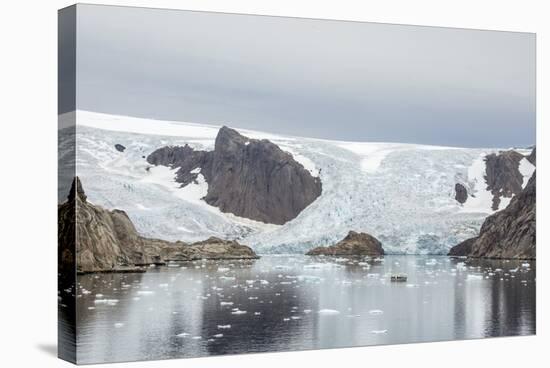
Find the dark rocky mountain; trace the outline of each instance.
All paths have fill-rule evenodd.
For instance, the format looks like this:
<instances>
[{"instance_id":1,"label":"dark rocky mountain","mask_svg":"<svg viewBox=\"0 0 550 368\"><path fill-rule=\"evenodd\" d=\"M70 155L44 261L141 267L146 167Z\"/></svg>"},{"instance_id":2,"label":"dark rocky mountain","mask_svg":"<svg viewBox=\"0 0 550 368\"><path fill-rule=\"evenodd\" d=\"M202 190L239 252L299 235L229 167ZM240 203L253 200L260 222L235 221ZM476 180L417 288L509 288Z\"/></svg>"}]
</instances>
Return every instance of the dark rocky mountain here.
<instances>
[{"instance_id":1,"label":"dark rocky mountain","mask_svg":"<svg viewBox=\"0 0 550 368\"><path fill-rule=\"evenodd\" d=\"M495 210L499 209L499 205L502 197L509 198L522 192L523 177L519 169L519 163L525 156L515 151L512 150L508 151L502 151L497 154L490 154L485 157L486 167L486 178L487 188L493 195L493 200L492 209Z\"/></svg>"},{"instance_id":2,"label":"dark rocky mountain","mask_svg":"<svg viewBox=\"0 0 550 368\"><path fill-rule=\"evenodd\" d=\"M209 204L217 207L223 212L232 213L239 216L267 223L282 224L295 218L304 209L321 195L322 187L320 179L313 176L288 153L283 151L275 144L267 140L250 139L225 126L220 129L216 138L214 151L197 151L188 146L162 147L149 155L146 160L153 165L163 165L178 169L175 180L185 186L196 180L200 172L208 184L208 192L204 199Z\"/></svg>"},{"instance_id":3,"label":"dark rocky mountain","mask_svg":"<svg viewBox=\"0 0 550 368\"><path fill-rule=\"evenodd\" d=\"M462 204L465 203L468 197L468 192L465 186L459 183L456 183L455 186L455 200Z\"/></svg>"},{"instance_id":4,"label":"dark rocky mountain","mask_svg":"<svg viewBox=\"0 0 550 368\"><path fill-rule=\"evenodd\" d=\"M530 155L527 156L527 160L532 164L536 166L536 147L534 147Z\"/></svg>"},{"instance_id":5,"label":"dark rocky mountain","mask_svg":"<svg viewBox=\"0 0 550 368\"><path fill-rule=\"evenodd\" d=\"M450 250L449 255L494 258L536 259L536 172L535 172L521 193L513 197L509 205L504 209L488 217L482 225L479 236L465 241L457 245Z\"/></svg>"},{"instance_id":6,"label":"dark rocky mountain","mask_svg":"<svg viewBox=\"0 0 550 368\"><path fill-rule=\"evenodd\" d=\"M312 256L318 255L341 256L353 256L358 255L365 256L377 256L384 255L384 251L380 242L374 237L366 233L358 233L354 231L350 231L344 239L334 245L327 247L316 247L305 254Z\"/></svg>"},{"instance_id":7,"label":"dark rocky mountain","mask_svg":"<svg viewBox=\"0 0 550 368\"><path fill-rule=\"evenodd\" d=\"M171 260L189 260L206 258L243 259L258 258L251 248L232 241L227 241L216 238L212 238L198 243L188 244L181 242L170 242L158 239L151 239L140 236L128 216L124 211L116 209L112 211L107 210L88 202L80 181L77 176L73 181L68 200L58 207L58 233L59 251L61 266L75 259L78 272L114 271L122 270L126 267L156 263L164 263ZM65 268L74 266L67 264Z\"/></svg>"},{"instance_id":8,"label":"dark rocky mountain","mask_svg":"<svg viewBox=\"0 0 550 368\"><path fill-rule=\"evenodd\" d=\"M525 156L516 151L512 150L489 154L485 156L485 178L486 190L491 191L493 198L491 207L494 211L500 209L501 197L510 198L518 194L522 191L523 177L519 169L520 162L524 157L535 166L535 148L529 155ZM468 190L462 183L455 183L455 199L462 204L466 202L469 196Z\"/></svg>"}]
</instances>

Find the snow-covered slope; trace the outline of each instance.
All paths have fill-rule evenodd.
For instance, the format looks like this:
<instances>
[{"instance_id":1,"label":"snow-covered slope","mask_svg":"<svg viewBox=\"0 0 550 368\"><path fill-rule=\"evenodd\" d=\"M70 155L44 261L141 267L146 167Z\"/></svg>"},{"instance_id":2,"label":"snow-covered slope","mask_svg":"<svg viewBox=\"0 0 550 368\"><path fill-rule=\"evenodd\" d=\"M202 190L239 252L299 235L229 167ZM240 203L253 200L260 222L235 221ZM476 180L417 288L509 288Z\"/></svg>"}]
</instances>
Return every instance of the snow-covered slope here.
<instances>
[{"instance_id":1,"label":"snow-covered slope","mask_svg":"<svg viewBox=\"0 0 550 368\"><path fill-rule=\"evenodd\" d=\"M144 158L161 146L188 144L196 149L212 150L219 126L152 120L77 111L77 173L85 186L90 201L108 208L125 209L142 235L172 240L196 241L211 236L238 239L261 253L301 252L319 245L329 245L341 239L351 230L368 232L381 240L386 251L398 253L446 253L451 246L476 234L484 218L491 213L491 195L484 189L483 156L498 150L467 149L409 144L345 142L283 136L240 129L240 133L251 138L269 139L288 152L314 175L321 177L323 188L322 195L293 220L283 225L270 225L224 213L200 200L206 193L208 184L202 179L181 189L174 179L175 171L165 167L151 167ZM462 183L473 196L462 206L454 198L455 183ZM533 169L525 159L520 170L527 181ZM115 149L114 144L126 146L123 153Z\"/></svg>"}]
</instances>

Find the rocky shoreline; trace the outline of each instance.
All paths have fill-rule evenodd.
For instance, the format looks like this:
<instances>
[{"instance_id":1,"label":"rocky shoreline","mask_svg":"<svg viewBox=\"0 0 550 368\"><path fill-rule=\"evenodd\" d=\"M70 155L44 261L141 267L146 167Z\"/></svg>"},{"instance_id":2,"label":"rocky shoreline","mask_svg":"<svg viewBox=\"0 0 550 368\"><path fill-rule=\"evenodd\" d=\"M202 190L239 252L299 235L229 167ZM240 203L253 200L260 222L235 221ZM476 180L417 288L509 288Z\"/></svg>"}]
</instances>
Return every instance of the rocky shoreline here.
<instances>
[{"instance_id":1,"label":"rocky shoreline","mask_svg":"<svg viewBox=\"0 0 550 368\"><path fill-rule=\"evenodd\" d=\"M60 269L71 269L70 265L76 260L77 273L106 272L143 272L140 266L165 264L171 261L185 262L201 259L255 259L259 258L251 248L238 242L214 237L201 241L189 244L181 241L171 242L159 239L153 239L140 236L126 212L117 209L110 211L98 206L89 203L79 178L75 176L67 201L58 206L58 237Z\"/></svg>"}]
</instances>

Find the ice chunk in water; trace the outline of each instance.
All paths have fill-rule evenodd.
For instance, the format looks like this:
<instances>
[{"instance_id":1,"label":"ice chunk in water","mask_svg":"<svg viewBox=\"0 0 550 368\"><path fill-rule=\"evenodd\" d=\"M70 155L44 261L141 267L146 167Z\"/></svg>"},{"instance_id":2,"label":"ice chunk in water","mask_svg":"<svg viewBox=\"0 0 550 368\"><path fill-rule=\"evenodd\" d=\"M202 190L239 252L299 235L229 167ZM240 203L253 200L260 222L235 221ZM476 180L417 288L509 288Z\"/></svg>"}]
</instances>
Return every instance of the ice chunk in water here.
<instances>
[{"instance_id":1,"label":"ice chunk in water","mask_svg":"<svg viewBox=\"0 0 550 368\"><path fill-rule=\"evenodd\" d=\"M176 336L180 338L184 338L190 336L190 334L188 333L182 332L184 333L181 333L177 335Z\"/></svg>"},{"instance_id":2,"label":"ice chunk in water","mask_svg":"<svg viewBox=\"0 0 550 368\"><path fill-rule=\"evenodd\" d=\"M224 336L221 332L220 334L217 334L213 335L213 337L218 338L220 338Z\"/></svg>"},{"instance_id":3,"label":"ice chunk in water","mask_svg":"<svg viewBox=\"0 0 550 368\"><path fill-rule=\"evenodd\" d=\"M236 315L240 315L248 313L246 312L248 311L238 310L234 310L236 311L232 311L231 314Z\"/></svg>"},{"instance_id":4,"label":"ice chunk in water","mask_svg":"<svg viewBox=\"0 0 550 368\"><path fill-rule=\"evenodd\" d=\"M326 315L336 315L340 314L340 312L336 310L332 309L321 309L320 311L319 309L319 314Z\"/></svg>"},{"instance_id":5,"label":"ice chunk in water","mask_svg":"<svg viewBox=\"0 0 550 368\"><path fill-rule=\"evenodd\" d=\"M154 293L154 291L146 290L141 290L136 293L139 295L145 296L149 295L153 295Z\"/></svg>"},{"instance_id":6,"label":"ice chunk in water","mask_svg":"<svg viewBox=\"0 0 550 368\"><path fill-rule=\"evenodd\" d=\"M225 324L227 325L217 325L217 328L220 329L230 329L231 327L231 325L229 324Z\"/></svg>"},{"instance_id":7,"label":"ice chunk in water","mask_svg":"<svg viewBox=\"0 0 550 368\"><path fill-rule=\"evenodd\" d=\"M383 329L385 330L372 330L371 333L376 334L383 334L387 333L387 329Z\"/></svg>"},{"instance_id":8,"label":"ice chunk in water","mask_svg":"<svg viewBox=\"0 0 550 368\"><path fill-rule=\"evenodd\" d=\"M116 328L120 328L124 326L124 324L122 323L115 323L114 326Z\"/></svg>"},{"instance_id":9,"label":"ice chunk in water","mask_svg":"<svg viewBox=\"0 0 550 368\"><path fill-rule=\"evenodd\" d=\"M370 310L369 313L371 315L380 315L384 313L382 310L376 309L372 309L374 310Z\"/></svg>"}]
</instances>

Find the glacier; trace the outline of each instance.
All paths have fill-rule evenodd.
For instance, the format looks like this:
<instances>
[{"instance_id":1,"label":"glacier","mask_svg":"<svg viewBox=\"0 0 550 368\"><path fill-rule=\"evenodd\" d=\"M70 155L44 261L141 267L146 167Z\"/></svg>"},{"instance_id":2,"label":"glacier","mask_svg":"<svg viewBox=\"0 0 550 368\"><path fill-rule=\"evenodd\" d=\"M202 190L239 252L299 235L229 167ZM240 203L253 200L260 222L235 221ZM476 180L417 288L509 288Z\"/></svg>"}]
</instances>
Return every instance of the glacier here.
<instances>
[{"instance_id":1,"label":"glacier","mask_svg":"<svg viewBox=\"0 0 550 368\"><path fill-rule=\"evenodd\" d=\"M200 174L199 180L182 188L174 180L176 169L150 165L145 158L153 151L163 146L187 144L198 150L212 150L220 125L167 121L112 115L79 110L76 114L76 143L70 140L70 133L60 129L60 169L70 166L70 155L62 150L76 149L76 173L82 181L90 202L111 209L118 208L126 211L142 236L193 242L213 236L237 240L252 247L257 253L303 253L313 247L332 244L342 239L350 230L366 232L380 239L387 253L402 254L446 254L450 247L477 234L484 218L494 212L491 208L491 193L486 191L483 156L500 150L447 147L400 143L348 142L279 135L236 128L240 133L250 138L268 139L290 154L308 170L322 180L322 195L293 219L283 225L267 224L225 213L201 200L209 186ZM454 199L455 183L462 183L471 195L463 206ZM526 159L520 164L525 184L534 170ZM60 186L59 198L65 198L68 189ZM126 146L125 152L116 151L115 144ZM502 202L499 209L505 208L507 201ZM70 142L62 145L63 136ZM517 150L528 155L528 150Z\"/></svg>"}]
</instances>

